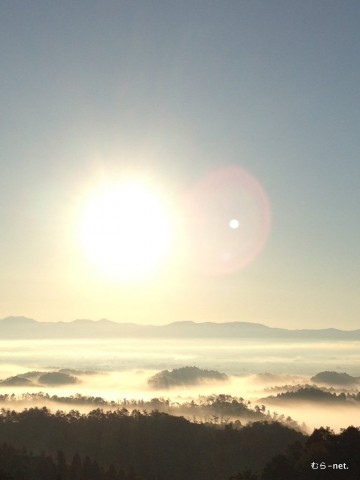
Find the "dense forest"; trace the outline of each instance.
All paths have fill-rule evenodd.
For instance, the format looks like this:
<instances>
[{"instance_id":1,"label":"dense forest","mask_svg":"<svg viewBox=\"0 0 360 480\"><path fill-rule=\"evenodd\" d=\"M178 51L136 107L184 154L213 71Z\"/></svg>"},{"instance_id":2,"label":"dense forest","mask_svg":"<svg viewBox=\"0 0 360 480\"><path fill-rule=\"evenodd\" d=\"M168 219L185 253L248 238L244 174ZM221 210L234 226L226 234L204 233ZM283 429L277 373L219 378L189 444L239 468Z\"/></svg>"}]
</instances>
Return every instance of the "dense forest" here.
<instances>
[{"instance_id":1,"label":"dense forest","mask_svg":"<svg viewBox=\"0 0 360 480\"><path fill-rule=\"evenodd\" d=\"M163 412L124 408L108 411L98 408L87 414L81 414L78 410L52 412L45 407L26 409L20 412L9 409L2 409L0 415L0 480L242 480L282 480L335 479L358 480L360 476L360 428L349 427L336 434L328 428L316 429L309 437L277 421L258 421L243 425L239 422L214 420L210 422L190 421L180 416L174 416ZM227 397L221 397L214 402L226 404Z\"/></svg>"},{"instance_id":2,"label":"dense forest","mask_svg":"<svg viewBox=\"0 0 360 480\"><path fill-rule=\"evenodd\" d=\"M0 480L107 480L142 480L142 478L131 471L126 473L123 469L118 469L111 465L106 468L99 466L96 460L92 460L87 456L82 459L76 452L69 463L66 460L64 454L61 450L55 455L47 455L43 452L39 455L25 449L17 449L5 443L0 448Z\"/></svg>"},{"instance_id":3,"label":"dense forest","mask_svg":"<svg viewBox=\"0 0 360 480\"><path fill-rule=\"evenodd\" d=\"M2 410L0 418L0 480L181 480L278 480L339 479L358 480L360 473L360 428L350 427L337 434L327 428L316 429L309 438L276 422L258 422L238 428L231 424L222 425L194 424L180 417L176 417L155 411L148 413L135 410L130 414L126 409L108 412L97 409L84 416L74 410L67 413L59 411L52 415L45 407L41 409L34 408L20 412Z\"/></svg>"},{"instance_id":4,"label":"dense forest","mask_svg":"<svg viewBox=\"0 0 360 480\"><path fill-rule=\"evenodd\" d=\"M261 472L256 473L247 468L236 475L230 477L230 480L305 480L313 479L320 480L337 480L341 479L352 480L360 480L360 429L352 426L342 430L340 434L336 434L328 428L317 428L305 442L296 442L287 447L286 452L277 455L267 463Z\"/></svg>"},{"instance_id":5,"label":"dense forest","mask_svg":"<svg viewBox=\"0 0 360 480\"><path fill-rule=\"evenodd\" d=\"M182 417L177 417L156 411L150 413L124 409L106 412L98 408L87 414L81 414L77 411L51 413L46 407L28 409L21 412L3 409L0 418L0 444L7 443L2 447L12 452L1 457L2 478L18 480L76 480L110 480L142 478L146 480L224 480L247 467L255 470L264 467L271 458L283 452L288 445L297 441L302 443L306 440L303 434L276 422L257 422L244 426L235 425L231 422L224 424L208 424L191 422ZM90 470L92 464L92 473L84 474L80 472L85 469ZM78 464L78 473L74 473L74 463ZM41 473L42 469L48 473Z\"/></svg>"}]
</instances>

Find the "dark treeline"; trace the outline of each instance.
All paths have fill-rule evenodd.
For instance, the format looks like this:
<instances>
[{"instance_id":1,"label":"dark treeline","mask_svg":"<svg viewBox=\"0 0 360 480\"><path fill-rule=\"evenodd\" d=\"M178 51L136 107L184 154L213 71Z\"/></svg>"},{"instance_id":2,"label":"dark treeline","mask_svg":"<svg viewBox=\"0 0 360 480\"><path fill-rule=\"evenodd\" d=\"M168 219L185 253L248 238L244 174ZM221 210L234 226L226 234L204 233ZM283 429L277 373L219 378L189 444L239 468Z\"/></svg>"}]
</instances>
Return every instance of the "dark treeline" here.
<instances>
[{"instance_id":1,"label":"dark treeline","mask_svg":"<svg viewBox=\"0 0 360 480\"><path fill-rule=\"evenodd\" d=\"M284 451L287 446L296 441L303 443L306 437L301 433L276 422L256 422L236 429L231 422L224 425L194 423L182 418L155 411L148 413L133 409L132 413L125 409L106 412L98 408L86 415L74 410L66 413L58 410L54 415L45 407L41 409L33 408L19 412L3 409L0 416L0 443L6 442L18 449L26 448L36 455L55 456L60 450L70 463L76 454L107 470L111 465L126 472L135 472L146 480L223 480L246 467L257 469L264 467L271 458ZM74 480L63 475L53 480ZM19 478L27 480L31 477L25 476ZM93 480L103 480L99 475ZM92 480L92 477L84 477L84 480Z\"/></svg>"},{"instance_id":2,"label":"dark treeline","mask_svg":"<svg viewBox=\"0 0 360 480\"><path fill-rule=\"evenodd\" d=\"M88 396L80 394L69 396L50 395L39 391L38 393L25 393L20 395L10 394L0 394L0 403L25 406L31 406L64 404L64 406L88 407L92 409L96 407L116 409L126 408L131 411L135 409L152 411L156 410L173 415L183 416L195 422L200 421L204 422L225 424L232 421L236 427L246 422L261 421L276 421L290 427L301 431L305 431L305 426L301 426L289 416L279 415L266 410L265 405L256 405L252 406L250 402L241 397L235 397L225 394L201 396L197 399L186 402L174 402L164 398L154 398L150 400L125 399L118 401L108 401L100 397Z\"/></svg>"},{"instance_id":3,"label":"dark treeline","mask_svg":"<svg viewBox=\"0 0 360 480\"><path fill-rule=\"evenodd\" d=\"M307 480L311 479L322 480L359 480L360 476L360 428L350 427L342 430L341 434L336 434L328 428L322 428L316 429L306 442L296 442L288 447L285 453L277 455L269 461L260 473L256 473L247 468L236 475L231 476L229 480Z\"/></svg>"}]
</instances>

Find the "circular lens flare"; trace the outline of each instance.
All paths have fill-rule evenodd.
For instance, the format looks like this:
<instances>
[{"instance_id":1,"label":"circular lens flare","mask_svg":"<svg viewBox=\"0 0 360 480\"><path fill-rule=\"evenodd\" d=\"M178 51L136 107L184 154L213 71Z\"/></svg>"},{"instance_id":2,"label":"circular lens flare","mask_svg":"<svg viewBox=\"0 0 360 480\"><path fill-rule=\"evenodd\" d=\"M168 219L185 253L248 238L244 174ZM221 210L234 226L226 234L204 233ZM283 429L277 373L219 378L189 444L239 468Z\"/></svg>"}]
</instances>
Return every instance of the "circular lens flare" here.
<instances>
[{"instance_id":1,"label":"circular lens flare","mask_svg":"<svg viewBox=\"0 0 360 480\"><path fill-rule=\"evenodd\" d=\"M200 272L211 275L219 275L231 273L245 266L254 260L264 247L270 231L271 215L270 204L265 190L255 178L239 166L229 166L211 172L193 187L187 198L187 241L191 264Z\"/></svg>"}]
</instances>

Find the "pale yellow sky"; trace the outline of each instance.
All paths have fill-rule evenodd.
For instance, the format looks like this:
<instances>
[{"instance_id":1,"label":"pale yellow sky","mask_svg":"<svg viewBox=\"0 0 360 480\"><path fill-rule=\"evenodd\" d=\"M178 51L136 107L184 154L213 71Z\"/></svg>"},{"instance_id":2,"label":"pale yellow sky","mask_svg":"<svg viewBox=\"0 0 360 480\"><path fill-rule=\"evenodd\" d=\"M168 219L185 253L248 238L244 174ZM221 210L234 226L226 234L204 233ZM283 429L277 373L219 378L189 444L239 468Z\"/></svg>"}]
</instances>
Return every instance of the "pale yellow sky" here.
<instances>
[{"instance_id":1,"label":"pale yellow sky","mask_svg":"<svg viewBox=\"0 0 360 480\"><path fill-rule=\"evenodd\" d=\"M92 2L75 2L71 10L59 2L6 2L0 19L1 59L0 118L0 318L19 314L43 321L67 321L83 318L150 323L166 323L179 320L208 321L251 321L287 328L359 327L360 297L359 135L360 113L357 104L360 68L358 60L359 45L358 4L331 2L325 12L316 5L290 2L278 10L269 2L232 2L225 8L219 2L204 10L194 3L184 8L182 2L169 3L160 16L149 2L117 2L108 7ZM170 247L161 276L152 277L152 267L167 248L166 222L150 208L151 200L134 207L134 201L126 200L110 216L120 212L114 232L105 221L107 214L94 215L86 226L88 242L79 242L79 205L95 194L97 182L123 180L132 172L139 180L145 177L160 199L160 210L169 202L170 218L175 224L176 248ZM140 261L135 276L133 246L141 250L144 240L155 246ZM127 273L114 280L103 271L117 271L120 264ZM148 280L135 281L144 265ZM100 248L101 236L109 239L106 247ZM120 230L130 220L131 228Z\"/></svg>"}]
</instances>

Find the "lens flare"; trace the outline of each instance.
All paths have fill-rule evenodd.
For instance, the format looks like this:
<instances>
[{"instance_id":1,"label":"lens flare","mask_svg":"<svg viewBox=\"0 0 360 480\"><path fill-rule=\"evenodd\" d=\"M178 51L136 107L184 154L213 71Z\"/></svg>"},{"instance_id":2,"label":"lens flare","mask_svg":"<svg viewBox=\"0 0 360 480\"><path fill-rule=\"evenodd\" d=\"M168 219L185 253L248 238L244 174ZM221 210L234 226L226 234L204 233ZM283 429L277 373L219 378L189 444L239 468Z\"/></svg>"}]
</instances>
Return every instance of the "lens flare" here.
<instances>
[{"instance_id":1,"label":"lens flare","mask_svg":"<svg viewBox=\"0 0 360 480\"><path fill-rule=\"evenodd\" d=\"M191 263L199 272L211 275L220 275L230 273L242 268L254 260L261 251L266 242L270 231L271 215L270 205L266 192L257 179L239 166L229 166L211 172L192 188L187 197L187 211L186 215L188 251L191 257Z\"/></svg>"}]
</instances>

